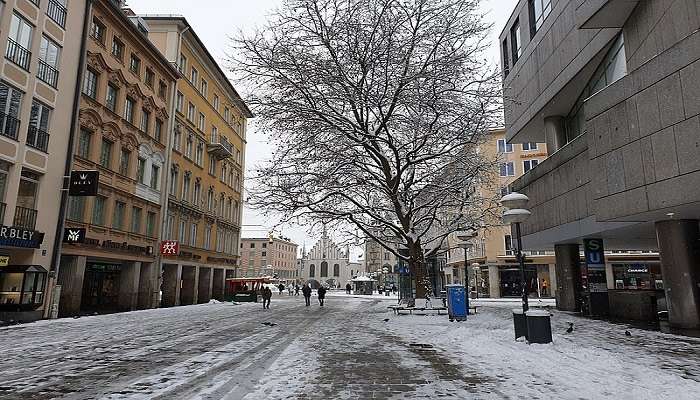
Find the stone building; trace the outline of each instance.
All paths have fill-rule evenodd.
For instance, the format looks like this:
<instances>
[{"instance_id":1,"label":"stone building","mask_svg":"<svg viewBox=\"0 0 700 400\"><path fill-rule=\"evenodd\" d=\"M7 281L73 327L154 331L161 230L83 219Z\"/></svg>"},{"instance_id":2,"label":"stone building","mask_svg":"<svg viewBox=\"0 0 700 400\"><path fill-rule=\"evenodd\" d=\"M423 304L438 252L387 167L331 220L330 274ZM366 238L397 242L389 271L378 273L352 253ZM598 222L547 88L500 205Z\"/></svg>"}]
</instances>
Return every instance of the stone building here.
<instances>
[{"instance_id":1,"label":"stone building","mask_svg":"<svg viewBox=\"0 0 700 400\"><path fill-rule=\"evenodd\" d=\"M239 263L240 231L242 213L243 167L245 163L245 151L247 120L253 116L219 65L184 17L168 15L144 15L143 20L150 26L149 38L171 64L176 65L181 77L177 81L174 101L170 110L173 128L166 166L167 172L167 200L163 233L163 240L173 240L179 242L180 252L177 256L163 256L161 260L162 277L163 306L185 305L208 302L212 298L223 299L225 278L235 276Z\"/></svg>"},{"instance_id":2,"label":"stone building","mask_svg":"<svg viewBox=\"0 0 700 400\"><path fill-rule=\"evenodd\" d=\"M129 18L118 2L105 0L90 1L85 63L80 98L78 129L75 137L73 171L99 170L99 185L97 197L71 197L66 216L66 227L86 229L85 244L63 244L59 277L62 289L60 315L121 311L156 307L158 303L159 275L156 252L159 247L161 213L163 209L169 137L168 130L174 86L179 73L149 40L148 25L142 20Z\"/></svg>"},{"instance_id":3,"label":"stone building","mask_svg":"<svg viewBox=\"0 0 700 400\"><path fill-rule=\"evenodd\" d=\"M0 320L34 320L49 315L59 301L54 291L62 231L60 227L61 202L67 198L61 191L70 166L69 149L78 101L80 68L86 11L86 1L49 0L45 1L7 0L0 3L0 49L4 55L0 62L0 226Z\"/></svg>"},{"instance_id":4,"label":"stone building","mask_svg":"<svg viewBox=\"0 0 700 400\"><path fill-rule=\"evenodd\" d=\"M343 287L363 266L358 263L351 264L349 257L349 248L344 250L333 241L324 229L322 237L314 245L308 253L302 254L302 258L299 263L300 268L299 273L299 279L304 283L309 283L312 287L317 288L320 284L333 287Z\"/></svg>"},{"instance_id":5,"label":"stone building","mask_svg":"<svg viewBox=\"0 0 700 400\"><path fill-rule=\"evenodd\" d=\"M562 310L589 310L594 296L614 317L641 316L655 319L657 308L666 304L671 328L700 331L700 194L700 166L697 149L700 144L700 20L700 4L694 0L626 1L520 0L500 36L505 104L506 139L511 143L546 142L551 156L512 184L512 189L529 195L532 216L523 226L525 248L556 251L557 305ZM580 262L581 243L590 238L601 239L606 250L636 249L660 252L660 264L622 265L611 274L596 275L595 290L591 290L591 270Z\"/></svg>"},{"instance_id":6,"label":"stone building","mask_svg":"<svg viewBox=\"0 0 700 400\"><path fill-rule=\"evenodd\" d=\"M242 238L240 248L241 265L238 275L240 277L254 277L264 275L274 275L281 279L293 281L296 277L297 265L297 251L298 245L286 238L271 236L267 238Z\"/></svg>"}]
</instances>

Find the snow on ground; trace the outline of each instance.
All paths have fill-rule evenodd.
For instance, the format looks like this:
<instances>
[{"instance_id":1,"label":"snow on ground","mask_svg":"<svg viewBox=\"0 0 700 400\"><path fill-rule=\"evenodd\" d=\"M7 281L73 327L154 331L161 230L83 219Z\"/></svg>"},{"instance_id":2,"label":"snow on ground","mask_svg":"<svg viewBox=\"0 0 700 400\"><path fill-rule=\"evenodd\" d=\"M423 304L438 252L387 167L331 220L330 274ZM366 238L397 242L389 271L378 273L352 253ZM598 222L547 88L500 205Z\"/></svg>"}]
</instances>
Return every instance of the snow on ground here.
<instances>
[{"instance_id":1,"label":"snow on ground","mask_svg":"<svg viewBox=\"0 0 700 400\"><path fill-rule=\"evenodd\" d=\"M449 322L446 316L420 315L396 316L385 307L396 302L395 298L375 295L364 298L333 291L322 309L315 301L307 308L301 296L273 295L271 310L262 310L260 303L209 304L90 317L57 320L0 328L0 399L367 399L371 398L400 399L430 398L481 399L696 399L700 388L700 340L641 330L553 311L554 344L532 345L514 340L510 309L519 306L519 301L480 301L479 313L464 322ZM563 333L571 320L576 328L572 334Z\"/></svg>"}]
</instances>

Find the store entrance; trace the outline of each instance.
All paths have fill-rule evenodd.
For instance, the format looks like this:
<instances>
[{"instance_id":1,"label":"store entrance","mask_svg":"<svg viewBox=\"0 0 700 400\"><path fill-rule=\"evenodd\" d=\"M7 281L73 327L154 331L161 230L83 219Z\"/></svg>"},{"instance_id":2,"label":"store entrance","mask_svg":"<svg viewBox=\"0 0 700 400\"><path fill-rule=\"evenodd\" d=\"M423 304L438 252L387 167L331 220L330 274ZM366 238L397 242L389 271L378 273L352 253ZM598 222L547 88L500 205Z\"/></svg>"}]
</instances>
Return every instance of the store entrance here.
<instances>
[{"instance_id":1,"label":"store entrance","mask_svg":"<svg viewBox=\"0 0 700 400\"><path fill-rule=\"evenodd\" d=\"M118 311L118 304L119 284L121 269L121 264L116 264L94 263L87 262L84 278L81 305L81 312L90 313L108 313Z\"/></svg>"},{"instance_id":2,"label":"store entrance","mask_svg":"<svg viewBox=\"0 0 700 400\"><path fill-rule=\"evenodd\" d=\"M519 267L509 267L501 267L499 272L500 274L500 293L501 297L521 297L520 278L520 272ZM537 274L536 267L525 265L525 275L529 296L533 293L537 294Z\"/></svg>"}]
</instances>

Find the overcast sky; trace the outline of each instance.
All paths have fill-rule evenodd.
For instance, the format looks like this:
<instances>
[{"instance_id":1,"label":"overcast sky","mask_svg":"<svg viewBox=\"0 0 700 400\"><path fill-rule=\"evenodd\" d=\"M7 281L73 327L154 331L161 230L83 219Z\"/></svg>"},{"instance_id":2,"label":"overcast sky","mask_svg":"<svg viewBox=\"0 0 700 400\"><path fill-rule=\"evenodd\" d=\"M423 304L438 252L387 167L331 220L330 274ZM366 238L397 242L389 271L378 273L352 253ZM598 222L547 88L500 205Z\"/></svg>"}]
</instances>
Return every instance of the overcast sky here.
<instances>
[{"instance_id":1,"label":"overcast sky","mask_svg":"<svg viewBox=\"0 0 700 400\"><path fill-rule=\"evenodd\" d=\"M262 25L270 11L283 2L281 0L128 0L128 5L137 13L162 14L177 14L185 16L193 28L212 54L217 58L223 69L227 69L224 59L228 49L228 38L239 30L250 32L258 26ZM487 15L487 20L493 22L494 26L491 33L493 46L489 57L494 63L498 63L499 52L498 47L498 36L518 0L482 0L482 9ZM250 169L268 156L270 149L267 145L265 136L260 132L255 132L254 120L249 126L246 153L246 168ZM265 237L273 224L262 218L253 211L244 208L243 219L243 237ZM307 233L306 228L296 227L282 227L282 235L290 238L301 246L305 243L309 250L319 235Z\"/></svg>"}]
</instances>

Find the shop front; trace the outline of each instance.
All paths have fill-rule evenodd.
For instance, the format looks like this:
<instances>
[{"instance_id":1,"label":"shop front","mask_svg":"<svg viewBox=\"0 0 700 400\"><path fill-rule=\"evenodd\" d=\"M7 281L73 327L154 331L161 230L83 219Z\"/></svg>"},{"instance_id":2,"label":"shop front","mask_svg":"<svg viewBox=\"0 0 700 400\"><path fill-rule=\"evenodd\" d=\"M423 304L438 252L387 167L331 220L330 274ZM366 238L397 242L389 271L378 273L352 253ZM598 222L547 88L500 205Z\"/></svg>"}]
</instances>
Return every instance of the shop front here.
<instances>
[{"instance_id":1,"label":"shop front","mask_svg":"<svg viewBox=\"0 0 700 400\"><path fill-rule=\"evenodd\" d=\"M613 283L608 291L608 298L611 317L616 320L641 321L656 324L658 317L658 312L666 309L661 270L661 264L657 262L614 262L608 265L612 273Z\"/></svg>"},{"instance_id":2,"label":"shop front","mask_svg":"<svg viewBox=\"0 0 700 400\"><path fill-rule=\"evenodd\" d=\"M550 268L548 264L525 264L525 279L528 296L533 298L548 297L552 297L551 284L552 280ZM521 297L521 274L519 265L515 264L498 266L500 297L509 298Z\"/></svg>"}]
</instances>

